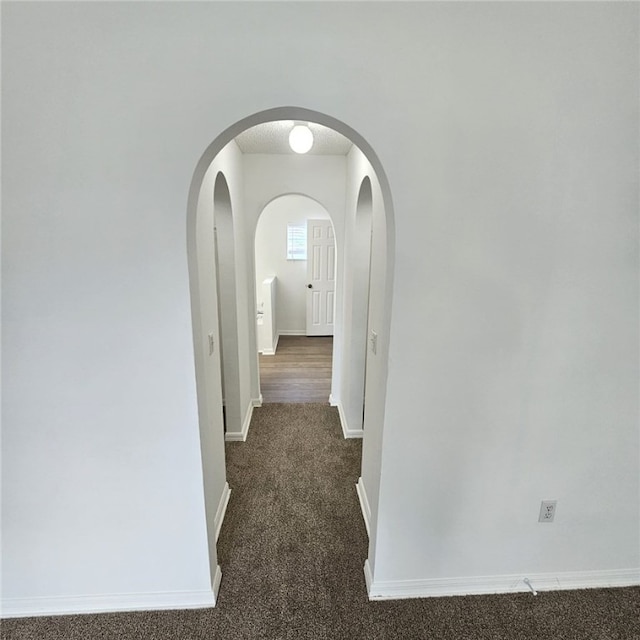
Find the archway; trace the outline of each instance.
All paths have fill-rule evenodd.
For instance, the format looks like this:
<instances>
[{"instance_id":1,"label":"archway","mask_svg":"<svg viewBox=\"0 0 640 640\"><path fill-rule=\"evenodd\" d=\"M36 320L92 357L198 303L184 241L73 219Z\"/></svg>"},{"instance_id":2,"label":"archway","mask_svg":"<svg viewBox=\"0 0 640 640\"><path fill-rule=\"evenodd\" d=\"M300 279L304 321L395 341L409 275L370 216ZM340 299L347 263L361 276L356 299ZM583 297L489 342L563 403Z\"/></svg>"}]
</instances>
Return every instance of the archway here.
<instances>
[{"instance_id":1,"label":"archway","mask_svg":"<svg viewBox=\"0 0 640 640\"><path fill-rule=\"evenodd\" d=\"M297 193L276 196L262 209L256 224L254 246L257 313L258 350L260 354L260 386L263 402L328 402L331 390L331 362L328 371L326 362L311 365L304 380L296 379L295 373L276 365L280 357L276 352L278 345L283 343L285 349L305 349L303 345L314 344L330 355L335 331L322 333L327 338L319 342L300 338L309 336L308 328L309 316L308 299L311 293L308 287L309 279L310 256L305 254L307 225L310 220L319 221L324 225L330 225L334 252L338 243L331 215L325 206L312 197ZM289 241L293 242L292 233L298 239L302 239L304 247L289 247ZM337 274L337 260L333 260L332 275Z\"/></svg>"},{"instance_id":2,"label":"archway","mask_svg":"<svg viewBox=\"0 0 640 640\"><path fill-rule=\"evenodd\" d=\"M373 232L372 217L372 190L370 177L365 177L360 186L356 206L353 237L351 245L353 266L351 296L351 340L349 344L349 359L351 363L353 382L350 389L354 407L362 406L362 412L356 415L354 427L364 429L365 396L368 334L372 239Z\"/></svg>"},{"instance_id":3,"label":"archway","mask_svg":"<svg viewBox=\"0 0 640 640\"><path fill-rule=\"evenodd\" d=\"M361 153L361 173L369 175L379 195L379 207L374 209L373 233L378 235L371 252L376 268L371 268L370 318L375 325L377 340L372 351L375 358L369 358L365 395L374 399L375 409L367 419L367 427L363 445L363 476L359 483L359 495L366 495L365 483L369 492L368 508L363 510L371 535L369 557L373 557L375 546L375 526L387 372L388 341L391 310L395 238L393 220L393 209L388 181L378 158L368 143L353 129L336 119L321 113L296 107L284 107L261 112L239 121L220 134L207 148L196 167L189 192L187 219L187 245L193 320L195 357L207 520L212 581L217 585L220 574L216 559L215 540L229 492L224 476L224 439L210 436L210 432L216 432L215 420L222 421L221 412L211 398L218 399L221 408L221 379L207 374L206 353L204 353L202 308L209 304L202 300L207 277L203 277L202 240L199 235L203 217L207 216L206 194L213 188L208 176L221 153L229 153L229 143L244 130L256 125L277 120L299 120L318 123L337 131L351 140ZM250 418L252 406L259 402L259 386L256 332L255 283L246 275L254 273L252 254L248 264L236 271L243 281L237 283L241 298L246 299L243 307L238 306L238 339L239 363L247 362L247 371L240 371L240 387L246 386L245 394L252 402L243 422L243 434ZM344 430L346 422L346 412L342 404L348 396L353 377L345 367L333 384L334 402L339 408ZM344 335L338 349L342 362L346 362L346 346L350 336ZM361 436L363 431L346 429L345 436ZM244 228L243 238L251 237L252 230ZM351 326L351 317L342 319L345 326ZM214 311L216 318L209 324L218 325L218 314ZM213 381L214 390L208 389L208 379ZM365 476L371 478L367 485Z\"/></svg>"},{"instance_id":4,"label":"archway","mask_svg":"<svg viewBox=\"0 0 640 640\"><path fill-rule=\"evenodd\" d=\"M224 430L231 433L242 431L242 415L239 392L240 388L238 352L235 241L233 219L229 189L224 175L220 172L216 177L213 196L214 200L213 218L214 228L214 247L219 326L218 342L220 355L222 400L223 404Z\"/></svg>"}]
</instances>

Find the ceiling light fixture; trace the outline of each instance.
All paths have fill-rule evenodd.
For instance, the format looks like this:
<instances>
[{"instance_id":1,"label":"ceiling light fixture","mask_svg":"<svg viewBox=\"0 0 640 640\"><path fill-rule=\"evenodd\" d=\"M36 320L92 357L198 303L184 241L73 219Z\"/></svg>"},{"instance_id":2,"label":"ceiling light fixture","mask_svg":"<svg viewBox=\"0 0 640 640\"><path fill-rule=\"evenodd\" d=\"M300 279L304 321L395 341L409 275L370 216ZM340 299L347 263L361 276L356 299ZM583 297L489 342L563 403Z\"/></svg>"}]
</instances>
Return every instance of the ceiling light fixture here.
<instances>
[{"instance_id":1,"label":"ceiling light fixture","mask_svg":"<svg viewBox=\"0 0 640 640\"><path fill-rule=\"evenodd\" d=\"M313 145L314 140L313 135L308 126L304 125L295 125L289 135L289 145L293 151L299 154L307 153Z\"/></svg>"}]
</instances>

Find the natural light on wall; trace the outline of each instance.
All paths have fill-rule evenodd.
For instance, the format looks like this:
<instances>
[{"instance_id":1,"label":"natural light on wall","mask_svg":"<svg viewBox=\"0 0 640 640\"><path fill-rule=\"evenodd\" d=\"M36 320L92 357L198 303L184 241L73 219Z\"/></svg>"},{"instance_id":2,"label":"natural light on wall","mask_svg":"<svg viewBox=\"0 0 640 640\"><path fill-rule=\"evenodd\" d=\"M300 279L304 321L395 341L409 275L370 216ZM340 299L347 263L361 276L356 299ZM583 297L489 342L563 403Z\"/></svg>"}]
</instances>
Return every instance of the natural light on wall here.
<instances>
[{"instance_id":1,"label":"natural light on wall","mask_svg":"<svg viewBox=\"0 0 640 640\"><path fill-rule=\"evenodd\" d=\"M308 126L302 125L295 125L289 135L289 145L293 151L299 154L307 153L313 145L313 135Z\"/></svg>"},{"instance_id":2,"label":"natural light on wall","mask_svg":"<svg viewBox=\"0 0 640 640\"><path fill-rule=\"evenodd\" d=\"M307 260L307 230L306 223L287 223L287 260Z\"/></svg>"}]
</instances>

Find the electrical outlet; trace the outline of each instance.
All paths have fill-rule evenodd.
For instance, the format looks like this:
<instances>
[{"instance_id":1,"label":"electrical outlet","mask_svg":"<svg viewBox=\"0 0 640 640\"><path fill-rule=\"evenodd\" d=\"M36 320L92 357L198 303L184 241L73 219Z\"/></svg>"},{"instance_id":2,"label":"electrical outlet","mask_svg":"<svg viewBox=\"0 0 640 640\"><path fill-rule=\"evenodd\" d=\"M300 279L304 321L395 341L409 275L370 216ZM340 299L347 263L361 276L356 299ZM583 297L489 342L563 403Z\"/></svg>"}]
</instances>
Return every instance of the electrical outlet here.
<instances>
[{"instance_id":1,"label":"electrical outlet","mask_svg":"<svg viewBox=\"0 0 640 640\"><path fill-rule=\"evenodd\" d=\"M374 355L377 354L377 342L378 336L376 332L372 330L370 334L370 336L371 350Z\"/></svg>"},{"instance_id":2,"label":"electrical outlet","mask_svg":"<svg viewBox=\"0 0 640 640\"><path fill-rule=\"evenodd\" d=\"M214 340L213 333L209 333L208 336L209 355L212 355L214 351Z\"/></svg>"},{"instance_id":3,"label":"electrical outlet","mask_svg":"<svg viewBox=\"0 0 640 640\"><path fill-rule=\"evenodd\" d=\"M541 504L539 516L539 522L548 523L553 522L555 516L557 501L553 500L543 500Z\"/></svg>"}]
</instances>

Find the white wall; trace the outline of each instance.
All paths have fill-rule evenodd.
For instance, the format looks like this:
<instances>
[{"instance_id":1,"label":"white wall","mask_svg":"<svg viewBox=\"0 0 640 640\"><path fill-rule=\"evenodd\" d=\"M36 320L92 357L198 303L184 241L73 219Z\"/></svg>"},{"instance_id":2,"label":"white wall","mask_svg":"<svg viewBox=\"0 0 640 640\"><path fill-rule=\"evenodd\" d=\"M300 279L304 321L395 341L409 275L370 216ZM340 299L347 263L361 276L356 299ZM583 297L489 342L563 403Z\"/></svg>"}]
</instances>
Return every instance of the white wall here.
<instances>
[{"instance_id":1,"label":"white wall","mask_svg":"<svg viewBox=\"0 0 640 640\"><path fill-rule=\"evenodd\" d=\"M421 117L423 133L418 140L407 126L397 140L413 161L391 175L397 209L397 250L388 392L382 454L382 476L373 592L407 594L417 578L421 594L448 592L452 577L482 590L510 590L526 574L536 574L544 587L604 585L640 580L638 437L638 6L628 12L603 6L546 7L478 7L448 14L439 33L422 33L439 55L425 57L420 71L430 94L426 101L413 101L402 117ZM536 522L541 499L558 499L556 522L550 526ZM444 43L455 23L462 46Z\"/></svg>"},{"instance_id":2,"label":"white wall","mask_svg":"<svg viewBox=\"0 0 640 640\"><path fill-rule=\"evenodd\" d=\"M231 308L241 297L231 289L247 289L246 282L229 275L234 270L233 253L228 244L238 233L233 233L233 227L242 229L243 194L241 152L232 140L216 157L206 171L198 197L194 222L190 221L187 243L191 286L191 300L201 455L211 584L216 585L220 578L215 545L221 517L220 509L228 499L229 488L226 482L225 456L223 433L223 390L226 386L226 423L227 437L235 432L240 434L243 409L248 409L248 400L245 395L242 406L242 392L249 384L240 385L239 342L247 339L238 320L237 309ZM214 227L218 229L218 256L214 237ZM214 352L210 352L209 335L214 337ZM217 273L221 268L225 278Z\"/></svg>"},{"instance_id":3,"label":"white wall","mask_svg":"<svg viewBox=\"0 0 640 640\"><path fill-rule=\"evenodd\" d=\"M345 372L341 381L340 398L342 417L348 431L355 432L364 428L361 476L359 486L365 517L372 523L377 523L381 468L381 455L386 386L388 337L384 334L385 314L389 311L387 303L387 289L390 285L387 270L387 213L384 206L379 182L374 169L358 147L354 146L347 158L346 218L347 252L345 262L348 266L345 284L344 329ZM358 200L364 179L370 181L370 199L364 204ZM369 563L374 568L376 536L370 534ZM362 326L358 307L366 302L368 306L366 326ZM370 263L367 270L361 245L370 244ZM371 330L378 335L377 351L374 355L370 342ZM362 225L358 215L369 216L369 223ZM366 400L364 418L362 400L363 383ZM362 290L362 284L367 281L368 297ZM366 381L362 379L362 370L366 366ZM358 236L364 230L367 236L364 240ZM366 355L361 351L365 340ZM364 269L366 274L359 273Z\"/></svg>"},{"instance_id":4,"label":"white wall","mask_svg":"<svg viewBox=\"0 0 640 640\"><path fill-rule=\"evenodd\" d=\"M523 572L563 577L570 571L596 584L604 571L638 581L639 552L638 369L638 9L633 3L370 3L365 12L359 3L192 3L2 3L3 99L3 605L6 610L36 612L41 598L81 596L115 594L108 606L124 609L132 592L148 594L148 606L200 600L210 591L185 242L185 202L195 164L209 142L238 119L276 105L304 105L349 123L370 143L387 173L394 203L396 262L389 355L388 391L381 437L380 499L372 533L372 594L395 594L412 581L425 591L443 589L443 581L499 577L497 590L508 590ZM559 499L555 524L536 524L540 499ZM255 322L247 302L245 323L255 345ZM255 217L272 196L252 202Z\"/></svg>"},{"instance_id":5,"label":"white wall","mask_svg":"<svg viewBox=\"0 0 640 640\"><path fill-rule=\"evenodd\" d=\"M287 224L292 223L305 223L309 219L321 219L330 217L326 209L316 201L302 195L286 195L270 202L264 209L256 227L255 246L256 291L258 305L262 300L263 290L261 284L269 275L276 275L278 279L278 288L276 317L278 332L304 334L306 330L307 260L287 260Z\"/></svg>"}]
</instances>

